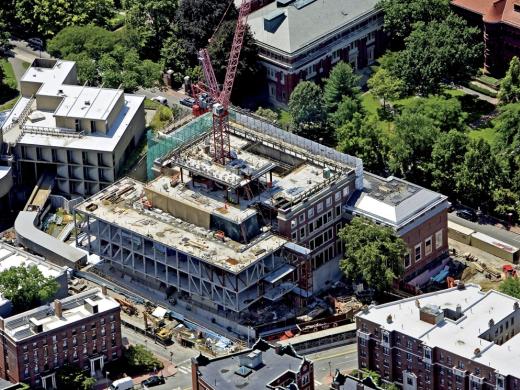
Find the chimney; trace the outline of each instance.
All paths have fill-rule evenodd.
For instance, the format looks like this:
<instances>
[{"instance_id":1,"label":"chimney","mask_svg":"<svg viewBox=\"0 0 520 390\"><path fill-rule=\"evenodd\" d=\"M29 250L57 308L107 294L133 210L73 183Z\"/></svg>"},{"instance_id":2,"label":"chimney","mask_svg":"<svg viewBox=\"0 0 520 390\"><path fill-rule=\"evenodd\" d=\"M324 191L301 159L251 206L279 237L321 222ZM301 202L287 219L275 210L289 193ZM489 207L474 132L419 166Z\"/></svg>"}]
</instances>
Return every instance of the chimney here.
<instances>
[{"instance_id":1,"label":"chimney","mask_svg":"<svg viewBox=\"0 0 520 390\"><path fill-rule=\"evenodd\" d=\"M3 332L4 328L4 320L1 316L0 319L0 330L2 330Z\"/></svg>"},{"instance_id":2,"label":"chimney","mask_svg":"<svg viewBox=\"0 0 520 390\"><path fill-rule=\"evenodd\" d=\"M101 290L101 291L104 296L108 296L108 293L106 284L103 284Z\"/></svg>"},{"instance_id":3,"label":"chimney","mask_svg":"<svg viewBox=\"0 0 520 390\"><path fill-rule=\"evenodd\" d=\"M54 302L54 308L56 317L61 318L62 316L62 304L60 300L56 299Z\"/></svg>"}]
</instances>

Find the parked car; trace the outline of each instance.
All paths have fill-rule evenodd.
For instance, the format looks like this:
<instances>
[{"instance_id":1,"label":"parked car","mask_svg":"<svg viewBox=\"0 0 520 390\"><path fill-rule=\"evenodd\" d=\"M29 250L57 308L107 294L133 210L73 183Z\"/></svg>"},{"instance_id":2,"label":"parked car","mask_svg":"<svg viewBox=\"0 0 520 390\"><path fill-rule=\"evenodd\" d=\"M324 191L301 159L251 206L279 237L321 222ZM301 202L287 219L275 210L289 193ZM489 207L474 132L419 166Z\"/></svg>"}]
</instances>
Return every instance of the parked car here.
<instances>
[{"instance_id":1,"label":"parked car","mask_svg":"<svg viewBox=\"0 0 520 390\"><path fill-rule=\"evenodd\" d=\"M133 389L134 385L132 378L128 377L124 377L115 381L111 384L109 389L112 390L126 390Z\"/></svg>"},{"instance_id":2,"label":"parked car","mask_svg":"<svg viewBox=\"0 0 520 390\"><path fill-rule=\"evenodd\" d=\"M27 40L28 44L31 46L39 48L43 48L43 41L39 38L31 38Z\"/></svg>"},{"instance_id":3,"label":"parked car","mask_svg":"<svg viewBox=\"0 0 520 390\"><path fill-rule=\"evenodd\" d=\"M456 215L461 218L474 222L476 222L478 221L478 217L476 212L472 210L468 209L462 209L456 211Z\"/></svg>"},{"instance_id":4,"label":"parked car","mask_svg":"<svg viewBox=\"0 0 520 390\"><path fill-rule=\"evenodd\" d=\"M152 376L150 377L142 382L141 381L142 388L146 389L150 387L154 387L165 383L165 380L163 376Z\"/></svg>"},{"instance_id":5,"label":"parked car","mask_svg":"<svg viewBox=\"0 0 520 390\"><path fill-rule=\"evenodd\" d=\"M182 99L181 99L179 103L182 105L183 105L190 108L194 105L196 101L194 98L190 97L186 97Z\"/></svg>"},{"instance_id":6,"label":"parked car","mask_svg":"<svg viewBox=\"0 0 520 390\"><path fill-rule=\"evenodd\" d=\"M166 106L168 106L168 101L165 97L161 96L157 96L155 97L154 97L150 100L157 102Z\"/></svg>"}]
</instances>

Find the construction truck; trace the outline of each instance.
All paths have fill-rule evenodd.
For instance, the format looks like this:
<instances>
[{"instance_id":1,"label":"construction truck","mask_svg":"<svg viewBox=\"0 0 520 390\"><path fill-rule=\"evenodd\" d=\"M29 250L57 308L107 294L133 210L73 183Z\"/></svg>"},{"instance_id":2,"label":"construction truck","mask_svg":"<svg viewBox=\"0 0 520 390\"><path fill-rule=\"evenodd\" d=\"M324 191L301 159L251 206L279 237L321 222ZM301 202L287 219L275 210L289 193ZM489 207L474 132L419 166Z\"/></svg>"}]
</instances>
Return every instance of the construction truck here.
<instances>
[{"instance_id":1,"label":"construction truck","mask_svg":"<svg viewBox=\"0 0 520 390\"><path fill-rule=\"evenodd\" d=\"M135 315L137 312L137 310L135 306L125 300L115 297L113 298L121 305L121 309L127 314L131 316Z\"/></svg>"}]
</instances>

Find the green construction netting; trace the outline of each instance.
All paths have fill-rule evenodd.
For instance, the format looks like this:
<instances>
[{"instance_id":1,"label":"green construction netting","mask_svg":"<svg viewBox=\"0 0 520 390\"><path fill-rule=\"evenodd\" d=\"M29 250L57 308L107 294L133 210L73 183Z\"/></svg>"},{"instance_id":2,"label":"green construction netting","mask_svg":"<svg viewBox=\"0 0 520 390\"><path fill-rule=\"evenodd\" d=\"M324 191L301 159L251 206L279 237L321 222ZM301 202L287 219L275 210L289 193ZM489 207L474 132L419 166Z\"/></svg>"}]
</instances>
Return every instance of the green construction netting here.
<instances>
[{"instance_id":1,"label":"green construction netting","mask_svg":"<svg viewBox=\"0 0 520 390\"><path fill-rule=\"evenodd\" d=\"M167 135L160 135L156 134L152 131L148 131L147 136L148 143L147 160L147 174L148 180L152 180L154 177L152 169L156 159L161 158L181 146L185 143L197 137L210 130L212 125L212 118L211 113L207 113L197 118L176 130L172 133Z\"/></svg>"}]
</instances>

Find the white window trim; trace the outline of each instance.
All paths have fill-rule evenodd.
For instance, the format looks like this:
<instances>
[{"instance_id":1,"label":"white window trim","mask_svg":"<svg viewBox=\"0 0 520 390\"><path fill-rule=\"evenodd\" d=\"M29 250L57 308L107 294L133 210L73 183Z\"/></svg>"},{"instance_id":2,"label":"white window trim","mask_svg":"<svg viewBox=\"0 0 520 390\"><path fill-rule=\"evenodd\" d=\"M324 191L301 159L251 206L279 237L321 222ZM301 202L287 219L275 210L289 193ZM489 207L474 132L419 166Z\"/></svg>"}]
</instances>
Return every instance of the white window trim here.
<instances>
[{"instance_id":1,"label":"white window trim","mask_svg":"<svg viewBox=\"0 0 520 390\"><path fill-rule=\"evenodd\" d=\"M422 259L422 251L421 242L414 247L414 259L416 263ZM417 248L419 248L419 256L417 259Z\"/></svg>"},{"instance_id":2,"label":"white window trim","mask_svg":"<svg viewBox=\"0 0 520 390\"><path fill-rule=\"evenodd\" d=\"M425 256L427 256L432 253L433 249L433 236L430 236L425 239ZM427 243L428 239L430 241L430 245L428 247Z\"/></svg>"},{"instance_id":3,"label":"white window trim","mask_svg":"<svg viewBox=\"0 0 520 390\"><path fill-rule=\"evenodd\" d=\"M435 248L438 249L443 245L443 228L435 233ZM437 238L440 237L440 240Z\"/></svg>"}]
</instances>

